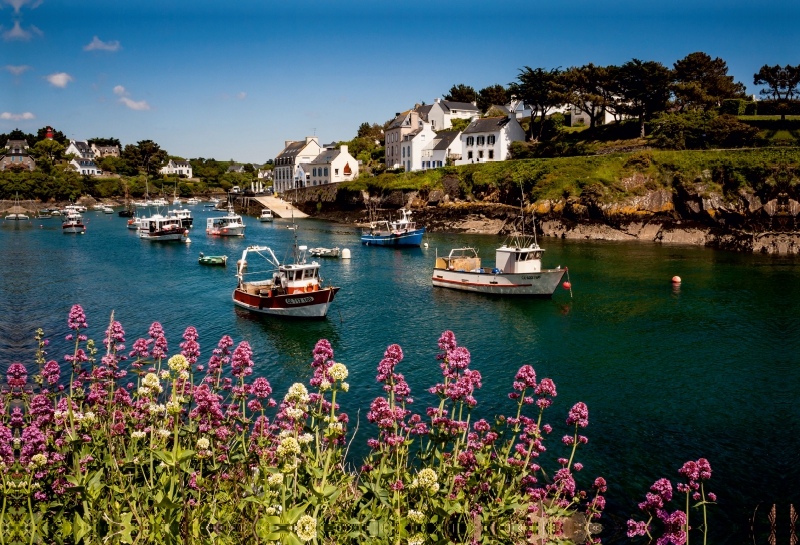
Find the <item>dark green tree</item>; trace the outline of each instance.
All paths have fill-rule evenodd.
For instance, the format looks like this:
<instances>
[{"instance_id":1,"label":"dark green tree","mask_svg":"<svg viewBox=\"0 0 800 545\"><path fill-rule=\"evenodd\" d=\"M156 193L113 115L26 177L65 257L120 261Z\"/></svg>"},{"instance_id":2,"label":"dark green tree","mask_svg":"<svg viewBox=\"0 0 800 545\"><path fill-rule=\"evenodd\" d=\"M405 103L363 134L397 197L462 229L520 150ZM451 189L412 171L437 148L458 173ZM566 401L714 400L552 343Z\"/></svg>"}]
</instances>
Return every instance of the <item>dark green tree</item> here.
<instances>
[{"instance_id":1,"label":"dark green tree","mask_svg":"<svg viewBox=\"0 0 800 545\"><path fill-rule=\"evenodd\" d=\"M97 137L99 138L93 138L88 140L89 145L95 144L97 146L116 146L122 149L119 139L115 138L103 138Z\"/></svg>"},{"instance_id":2,"label":"dark green tree","mask_svg":"<svg viewBox=\"0 0 800 545\"><path fill-rule=\"evenodd\" d=\"M548 70L541 68L534 69L527 67L521 69L516 82L509 83L509 92L521 99L533 109L530 127L532 141L534 137L534 127L538 125L538 133L535 138L540 140L544 126L542 121L551 110L566 103L568 98L567 93L560 76L562 71L558 68ZM538 117L540 121L537 125L533 120Z\"/></svg>"},{"instance_id":3,"label":"dark green tree","mask_svg":"<svg viewBox=\"0 0 800 545\"><path fill-rule=\"evenodd\" d=\"M796 99L800 94L800 65L796 66L787 65L783 67L779 65L772 66L764 65L754 76L754 84L766 87L759 92L763 97L778 102L778 110L781 114L781 119L785 120L786 111L788 108L787 102Z\"/></svg>"},{"instance_id":4,"label":"dark green tree","mask_svg":"<svg viewBox=\"0 0 800 545\"><path fill-rule=\"evenodd\" d=\"M645 121L657 114L666 110L671 94L671 83L673 78L672 71L657 61L642 61L638 59L633 59L620 67L618 76L619 88L623 101L618 107L630 115L638 118L640 126L640 136L645 137Z\"/></svg>"},{"instance_id":5,"label":"dark green tree","mask_svg":"<svg viewBox=\"0 0 800 545\"><path fill-rule=\"evenodd\" d=\"M469 103L477 100L477 94L473 87L463 84L457 84L452 86L449 92L443 96L443 99L447 101Z\"/></svg>"},{"instance_id":6,"label":"dark green tree","mask_svg":"<svg viewBox=\"0 0 800 545\"><path fill-rule=\"evenodd\" d=\"M499 84L495 84L484 88L478 92L477 101L477 105L481 112L486 113L492 105L504 105L508 99L508 93L504 86Z\"/></svg>"},{"instance_id":7,"label":"dark green tree","mask_svg":"<svg viewBox=\"0 0 800 545\"><path fill-rule=\"evenodd\" d=\"M687 109L698 109L707 110L711 108L720 106L723 100L733 98L746 98L746 88L742 83L734 81L734 77L729 75L726 62L718 57L713 59L707 54L703 52L696 52L688 55L674 64L674 92L676 100L682 110Z\"/></svg>"},{"instance_id":8,"label":"dark green tree","mask_svg":"<svg viewBox=\"0 0 800 545\"><path fill-rule=\"evenodd\" d=\"M590 118L590 126L594 127L601 118L606 110L614 109L613 93L611 92L614 82L611 78L611 72L608 68L595 65L591 63L580 67L572 67L562 72L560 76L566 95L566 101L587 114Z\"/></svg>"}]
</instances>

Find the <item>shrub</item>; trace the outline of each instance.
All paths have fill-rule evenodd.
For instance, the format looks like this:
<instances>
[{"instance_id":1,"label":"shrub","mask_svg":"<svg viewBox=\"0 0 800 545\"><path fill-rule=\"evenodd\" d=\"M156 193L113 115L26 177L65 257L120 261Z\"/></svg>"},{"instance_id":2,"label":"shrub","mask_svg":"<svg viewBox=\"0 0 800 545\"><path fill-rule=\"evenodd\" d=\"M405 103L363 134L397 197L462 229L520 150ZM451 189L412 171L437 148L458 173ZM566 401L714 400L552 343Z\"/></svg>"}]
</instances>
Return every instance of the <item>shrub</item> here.
<instances>
[{"instance_id":1,"label":"shrub","mask_svg":"<svg viewBox=\"0 0 800 545\"><path fill-rule=\"evenodd\" d=\"M722 115L712 120L709 124L706 131L709 142L719 147L727 148L744 147L749 147L754 145L760 129L741 122L735 117L731 115Z\"/></svg>"}]
</instances>

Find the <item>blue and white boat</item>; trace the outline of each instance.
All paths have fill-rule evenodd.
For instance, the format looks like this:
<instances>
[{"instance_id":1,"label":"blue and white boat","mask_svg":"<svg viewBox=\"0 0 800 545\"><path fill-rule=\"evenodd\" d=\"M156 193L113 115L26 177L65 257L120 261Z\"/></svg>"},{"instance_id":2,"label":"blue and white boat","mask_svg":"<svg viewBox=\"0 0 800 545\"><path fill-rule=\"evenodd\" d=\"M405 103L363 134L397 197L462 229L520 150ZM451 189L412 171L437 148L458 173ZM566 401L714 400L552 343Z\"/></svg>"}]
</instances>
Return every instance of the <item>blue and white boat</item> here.
<instances>
[{"instance_id":1,"label":"blue and white boat","mask_svg":"<svg viewBox=\"0 0 800 545\"><path fill-rule=\"evenodd\" d=\"M425 231L425 227L417 228L415 223L411 221L411 210L399 209L402 215L401 219L394 221L385 221L372 222L369 227L362 231L361 241L363 245L400 246L421 246L423 235Z\"/></svg>"}]
</instances>

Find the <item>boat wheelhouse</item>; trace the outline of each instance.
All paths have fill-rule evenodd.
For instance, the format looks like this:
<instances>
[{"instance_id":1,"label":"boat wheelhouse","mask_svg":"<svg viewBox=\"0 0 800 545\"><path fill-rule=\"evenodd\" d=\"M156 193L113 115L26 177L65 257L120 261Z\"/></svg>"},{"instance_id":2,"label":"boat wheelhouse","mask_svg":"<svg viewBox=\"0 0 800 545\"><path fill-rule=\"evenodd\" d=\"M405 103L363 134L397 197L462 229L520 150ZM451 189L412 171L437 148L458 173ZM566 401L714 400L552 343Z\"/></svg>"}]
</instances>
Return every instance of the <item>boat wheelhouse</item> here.
<instances>
[{"instance_id":1,"label":"boat wheelhouse","mask_svg":"<svg viewBox=\"0 0 800 545\"><path fill-rule=\"evenodd\" d=\"M280 316L302 318L324 318L340 287L324 286L319 273L320 265L317 261L306 262L305 255L307 247L295 245L292 264L281 264L271 249L265 246L251 246L245 249L237 266L238 285L232 296L235 305L259 313ZM267 271L248 272L249 265L248 256L258 256L267 263Z\"/></svg>"},{"instance_id":2,"label":"boat wheelhouse","mask_svg":"<svg viewBox=\"0 0 800 545\"><path fill-rule=\"evenodd\" d=\"M161 215L155 215L148 218L140 218L139 223L138 235L141 239L158 242L161 241L165 242L182 240L186 231L182 226L180 220L176 218L165 217Z\"/></svg>"},{"instance_id":3,"label":"boat wheelhouse","mask_svg":"<svg viewBox=\"0 0 800 545\"><path fill-rule=\"evenodd\" d=\"M77 211L71 210L66 213L62 223L62 233L69 234L84 234L86 229L82 221L82 216Z\"/></svg>"},{"instance_id":4,"label":"boat wheelhouse","mask_svg":"<svg viewBox=\"0 0 800 545\"><path fill-rule=\"evenodd\" d=\"M228 215L222 217L208 218L206 231L208 235L227 236L244 236L245 226L241 216L235 213L231 205L228 205Z\"/></svg>"},{"instance_id":5,"label":"boat wheelhouse","mask_svg":"<svg viewBox=\"0 0 800 545\"><path fill-rule=\"evenodd\" d=\"M200 200L197 198L193 197L188 199L186 204L189 205L195 205L200 203Z\"/></svg>"},{"instance_id":6,"label":"boat wheelhouse","mask_svg":"<svg viewBox=\"0 0 800 545\"><path fill-rule=\"evenodd\" d=\"M494 267L490 269L482 267L478 253L474 248L466 247L452 249L447 257L436 257L432 280L433 286L474 292L508 296L552 297L566 271L559 266L555 269L542 269L541 260L544 251L532 237L513 236L507 243L496 249Z\"/></svg>"},{"instance_id":7,"label":"boat wheelhouse","mask_svg":"<svg viewBox=\"0 0 800 545\"><path fill-rule=\"evenodd\" d=\"M193 218L190 210L184 209L173 209L168 211L167 216L171 218L176 218L180 220L183 227L187 229L192 227L193 222Z\"/></svg>"},{"instance_id":8,"label":"boat wheelhouse","mask_svg":"<svg viewBox=\"0 0 800 545\"><path fill-rule=\"evenodd\" d=\"M259 221L264 222L272 222L274 219L274 217L271 209L267 208L263 208L259 217Z\"/></svg>"},{"instance_id":9,"label":"boat wheelhouse","mask_svg":"<svg viewBox=\"0 0 800 545\"><path fill-rule=\"evenodd\" d=\"M361 239L362 245L397 246L420 246L425 229L424 227L417 228L415 222L411 221L411 211L406 209L400 209L401 218L394 221L381 221L371 222L369 228L363 229Z\"/></svg>"}]
</instances>

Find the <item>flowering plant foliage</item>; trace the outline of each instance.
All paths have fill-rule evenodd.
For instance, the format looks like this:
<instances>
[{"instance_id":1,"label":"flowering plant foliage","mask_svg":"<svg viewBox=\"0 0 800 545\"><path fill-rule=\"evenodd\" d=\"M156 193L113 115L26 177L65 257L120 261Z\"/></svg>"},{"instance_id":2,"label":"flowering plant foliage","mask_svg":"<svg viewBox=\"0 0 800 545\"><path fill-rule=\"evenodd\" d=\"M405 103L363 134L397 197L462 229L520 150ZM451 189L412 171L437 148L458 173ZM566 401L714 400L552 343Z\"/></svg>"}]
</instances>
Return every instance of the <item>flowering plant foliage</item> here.
<instances>
[{"instance_id":1,"label":"flowering plant foliage","mask_svg":"<svg viewBox=\"0 0 800 545\"><path fill-rule=\"evenodd\" d=\"M320 340L314 349L310 387L295 382L281 400L274 399L269 380L253 375L253 352L248 343L222 337L206 363L202 363L198 332L187 327L178 353L171 353L162 327L158 322L126 352L124 329L113 318L102 340L103 353L86 334L89 323L78 304L70 312L68 322L73 349L62 364L47 358L48 343L40 329L33 378L24 364L10 364L0 396L0 545L21 540L31 543L315 543L371 541L407 544L527 542L534 534L555 542L568 538L562 534L562 520L579 510L598 518L604 506L605 481L598 477L590 491L580 490L575 475L583 468L575 459L577 448L589 440L580 431L589 424L586 404L576 403L565 422L574 430L561 441L568 454L550 475L539 465L551 427L542 420L557 391L551 379L538 380L530 365L519 368L509 397L517 405L514 416L472 421L483 377L471 367L470 354L448 330L439 340L442 381L428 390L440 400L421 414L412 412L412 392L400 369L404 354L397 344L388 347L376 371L384 394L373 401L366 419L376 427L376 436L367 441L371 451L358 472L347 464L349 420L336 399L349 391L347 366L336 361L329 341ZM689 489L706 477L700 461L686 472Z\"/></svg>"},{"instance_id":2,"label":"flowering plant foliage","mask_svg":"<svg viewBox=\"0 0 800 545\"><path fill-rule=\"evenodd\" d=\"M712 472L710 464L704 457L698 460L686 462L678 472L687 480L676 485L677 492L685 495L685 507L671 512L668 507L673 498L673 486L671 481L665 478L657 480L646 495L645 501L639 503L638 507L641 512L648 516L648 521L629 519L627 533L628 537L647 536L652 542L654 529L652 523L659 520L663 529L662 534L656 541L656 545L684 545L689 543L690 519L690 498L695 501L694 508L702 510L703 522L702 526L704 542L706 544L708 535L707 506L715 503L717 498L713 492L706 492L705 482L709 480Z\"/></svg>"}]
</instances>

